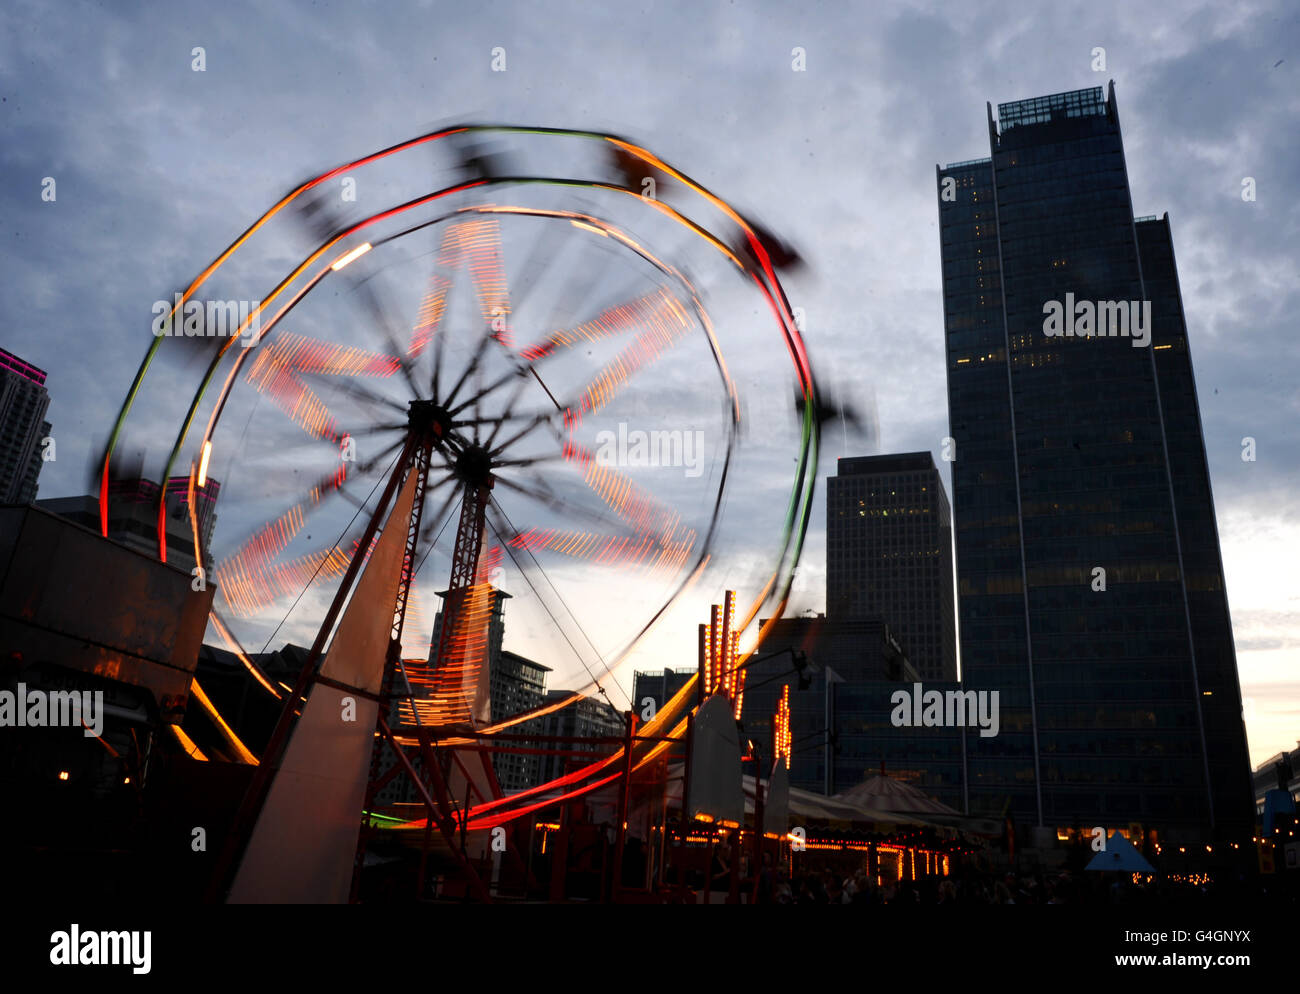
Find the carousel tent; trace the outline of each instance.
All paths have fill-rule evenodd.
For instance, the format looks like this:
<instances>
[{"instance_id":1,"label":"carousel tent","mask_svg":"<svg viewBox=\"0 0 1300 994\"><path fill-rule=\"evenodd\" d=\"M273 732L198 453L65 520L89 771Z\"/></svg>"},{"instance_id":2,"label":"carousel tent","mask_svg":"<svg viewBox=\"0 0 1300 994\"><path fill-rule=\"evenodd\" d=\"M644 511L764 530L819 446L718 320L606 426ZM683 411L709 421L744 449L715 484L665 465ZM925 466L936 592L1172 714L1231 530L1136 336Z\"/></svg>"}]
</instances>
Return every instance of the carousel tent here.
<instances>
[{"instance_id":1,"label":"carousel tent","mask_svg":"<svg viewBox=\"0 0 1300 994\"><path fill-rule=\"evenodd\" d=\"M947 827L922 815L891 812L835 797L829 797L793 787L788 787L788 817L793 824L813 822L838 823L888 833L902 826ZM675 764L668 770L667 799L669 807L680 807L684 767L680 764ZM746 774L742 779L745 796L745 813L750 816L754 810L754 777ZM765 780L765 798L769 786Z\"/></svg>"},{"instance_id":2,"label":"carousel tent","mask_svg":"<svg viewBox=\"0 0 1300 994\"><path fill-rule=\"evenodd\" d=\"M850 803L859 804L885 811L924 814L959 815L959 812L918 789L910 785L881 774L869 778L851 789L834 795L836 799Z\"/></svg>"},{"instance_id":3,"label":"carousel tent","mask_svg":"<svg viewBox=\"0 0 1300 994\"><path fill-rule=\"evenodd\" d=\"M1088 871L1109 871L1155 873L1154 869L1150 864L1123 835L1114 831L1106 842L1106 849L1097 853L1084 869Z\"/></svg>"},{"instance_id":4,"label":"carousel tent","mask_svg":"<svg viewBox=\"0 0 1300 994\"><path fill-rule=\"evenodd\" d=\"M996 819L977 818L964 815L917 788L883 774L870 777L856 786L834 796L834 800L892 813L895 817L918 818L932 824L956 828L982 835L999 835L1003 828Z\"/></svg>"}]
</instances>

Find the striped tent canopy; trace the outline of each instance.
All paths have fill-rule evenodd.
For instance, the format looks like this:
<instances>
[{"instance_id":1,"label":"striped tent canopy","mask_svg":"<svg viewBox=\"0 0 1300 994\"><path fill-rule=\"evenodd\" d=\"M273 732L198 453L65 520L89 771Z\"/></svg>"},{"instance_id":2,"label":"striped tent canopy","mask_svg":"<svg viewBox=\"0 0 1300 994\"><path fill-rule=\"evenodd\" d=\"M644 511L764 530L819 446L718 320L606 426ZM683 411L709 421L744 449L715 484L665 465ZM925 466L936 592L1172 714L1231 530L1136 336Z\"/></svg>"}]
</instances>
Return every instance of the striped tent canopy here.
<instances>
[{"instance_id":1,"label":"striped tent canopy","mask_svg":"<svg viewBox=\"0 0 1300 994\"><path fill-rule=\"evenodd\" d=\"M853 804L885 811L904 813L958 815L958 811L910 785L882 774L873 776L848 790L834 795L836 799Z\"/></svg>"}]
</instances>

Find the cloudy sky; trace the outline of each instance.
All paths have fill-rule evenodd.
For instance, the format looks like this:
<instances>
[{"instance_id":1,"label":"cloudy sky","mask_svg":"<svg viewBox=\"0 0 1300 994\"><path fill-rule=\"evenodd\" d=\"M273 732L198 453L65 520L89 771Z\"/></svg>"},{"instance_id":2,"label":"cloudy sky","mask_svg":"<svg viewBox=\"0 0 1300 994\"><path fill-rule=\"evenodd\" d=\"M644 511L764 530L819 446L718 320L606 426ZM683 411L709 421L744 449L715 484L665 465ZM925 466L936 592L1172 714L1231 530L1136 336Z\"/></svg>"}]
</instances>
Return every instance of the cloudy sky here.
<instances>
[{"instance_id":1,"label":"cloudy sky","mask_svg":"<svg viewBox=\"0 0 1300 994\"><path fill-rule=\"evenodd\" d=\"M59 457L41 475L42 498L83 491L88 456L105 434L148 341L151 303L183 285L273 201L305 176L453 120L504 121L611 131L637 139L788 239L809 263L786 283L793 304L803 307L814 364L842 395L879 419L879 444L828 436L823 475L836 455L938 448L947 428L934 165L988 154L984 105L1116 81L1136 213L1171 215L1219 520L1253 760L1258 762L1300 739L1300 409L1294 315L1300 307L1297 133L1300 17L1285 3L1134 4L1118 0L1043 5L887 3L518 3L162 4L121 13L101 5L10 1L0 15L0 344L46 370ZM819 607L825 531L819 491L801 607ZM1244 437L1256 439L1257 460L1241 460ZM41 199L44 178L56 178L57 200ZM1243 178L1254 178L1258 199L1242 201ZM504 49L506 71L492 71L493 49ZM194 48L204 48L205 72L193 71ZM1105 71L1095 71L1095 48L1105 49ZM727 513L746 513L738 496Z\"/></svg>"}]
</instances>

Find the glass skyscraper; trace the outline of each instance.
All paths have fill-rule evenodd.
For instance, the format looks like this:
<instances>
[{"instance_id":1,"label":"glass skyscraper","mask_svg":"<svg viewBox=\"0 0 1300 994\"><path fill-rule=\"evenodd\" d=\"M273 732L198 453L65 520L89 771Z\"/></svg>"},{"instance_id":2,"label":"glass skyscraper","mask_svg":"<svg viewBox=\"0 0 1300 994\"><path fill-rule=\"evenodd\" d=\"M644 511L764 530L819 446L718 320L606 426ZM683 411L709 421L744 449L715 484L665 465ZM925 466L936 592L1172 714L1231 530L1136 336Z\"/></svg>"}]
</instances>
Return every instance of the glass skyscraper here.
<instances>
[{"instance_id":1,"label":"glass skyscraper","mask_svg":"<svg viewBox=\"0 0 1300 994\"><path fill-rule=\"evenodd\" d=\"M1134 218L1113 85L1002 104L988 118L991 156L937 169L945 316L962 677L967 689L1000 691L1000 734L989 739L967 734L970 813L1011 813L1022 826L1138 826L1168 838L1249 840L1253 818L1245 733L1215 516L1168 219Z\"/></svg>"}]
</instances>

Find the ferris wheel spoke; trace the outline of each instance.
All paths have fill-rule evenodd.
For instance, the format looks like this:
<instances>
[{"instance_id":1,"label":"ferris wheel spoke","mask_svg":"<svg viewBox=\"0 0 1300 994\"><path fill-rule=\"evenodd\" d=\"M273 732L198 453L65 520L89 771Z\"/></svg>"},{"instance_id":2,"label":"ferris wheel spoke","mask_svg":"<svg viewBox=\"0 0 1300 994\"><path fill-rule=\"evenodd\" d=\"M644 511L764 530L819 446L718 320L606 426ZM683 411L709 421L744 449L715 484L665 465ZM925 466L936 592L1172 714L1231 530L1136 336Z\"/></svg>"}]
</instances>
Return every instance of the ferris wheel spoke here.
<instances>
[{"instance_id":1,"label":"ferris wheel spoke","mask_svg":"<svg viewBox=\"0 0 1300 994\"><path fill-rule=\"evenodd\" d=\"M247 582L242 596L247 597L254 589L269 589L268 584L273 585L269 579L278 567L273 563L304 527L307 515L335 491L341 491L346 474L345 468L341 468L320 480L309 489L307 496L248 536L235 552L222 558L217 565L214 575L222 579L223 585L232 578ZM238 600L232 591L228 601L233 607Z\"/></svg>"},{"instance_id":2,"label":"ferris wheel spoke","mask_svg":"<svg viewBox=\"0 0 1300 994\"><path fill-rule=\"evenodd\" d=\"M536 486L529 486L501 475L495 475L494 480L507 488L544 506L549 510L568 517L576 515L599 525L615 528L625 528L625 522L600 510L582 506L570 501L565 501L547 488Z\"/></svg>"},{"instance_id":3,"label":"ferris wheel spoke","mask_svg":"<svg viewBox=\"0 0 1300 994\"><path fill-rule=\"evenodd\" d=\"M222 596L233 612L242 617L251 617L283 596L297 593L299 598L310 585L340 577L355 554L369 555L370 548L361 553L355 538L351 543L351 553L345 551L344 538L352 522L334 545L288 560L279 559L290 543L303 529L307 514L336 493L361 511L365 511L379 486L378 480L368 498L362 501L343 487L348 476L347 463L343 463L337 470L317 482L303 499L249 537L235 553L221 560L214 575L219 577ZM385 454L376 457L372 464L391 455L406 442L404 437L388 448ZM362 464L357 476L369 471L369 464Z\"/></svg>"},{"instance_id":4,"label":"ferris wheel spoke","mask_svg":"<svg viewBox=\"0 0 1300 994\"><path fill-rule=\"evenodd\" d=\"M630 381L635 374L650 366L670 350L676 347L696 325L679 301L664 292L654 306L639 311L637 323L642 325L642 329L635 339L605 365L579 394L579 399L570 405L579 415L604 408Z\"/></svg>"},{"instance_id":5,"label":"ferris wheel spoke","mask_svg":"<svg viewBox=\"0 0 1300 994\"><path fill-rule=\"evenodd\" d=\"M497 460L493 462L494 467L507 468L524 468L549 463L558 463L567 461L561 451L544 455L510 460Z\"/></svg>"},{"instance_id":6,"label":"ferris wheel spoke","mask_svg":"<svg viewBox=\"0 0 1300 994\"><path fill-rule=\"evenodd\" d=\"M354 399L368 404L381 406L404 414L407 408L393 398L384 395L351 380L342 380L333 384L335 389L349 395Z\"/></svg>"},{"instance_id":7,"label":"ferris wheel spoke","mask_svg":"<svg viewBox=\"0 0 1300 994\"><path fill-rule=\"evenodd\" d=\"M512 281L519 289L514 295L516 313L535 289L543 282L543 277L555 268L571 240L565 237L571 229L567 225L553 224L543 224L541 234L535 241L523 263L518 267L516 280Z\"/></svg>"},{"instance_id":8,"label":"ferris wheel spoke","mask_svg":"<svg viewBox=\"0 0 1300 994\"><path fill-rule=\"evenodd\" d=\"M475 384L478 389L473 403L472 412L474 416L471 428L473 441L476 446L480 444L482 428L481 407L480 401L483 395L482 386L482 374L481 369L475 373Z\"/></svg>"},{"instance_id":9,"label":"ferris wheel spoke","mask_svg":"<svg viewBox=\"0 0 1300 994\"><path fill-rule=\"evenodd\" d=\"M516 417L513 413L518 401L528 384L530 375L543 389L558 413L563 413L563 409L532 365L516 365L511 370L499 376L485 387L481 387L476 393L450 409L448 413L454 417L472 405L476 405L484 398L514 379L519 381L504 406L504 410L501 414L488 419L469 418L460 420L456 424L473 425L488 423L496 423Z\"/></svg>"},{"instance_id":10,"label":"ferris wheel spoke","mask_svg":"<svg viewBox=\"0 0 1300 994\"><path fill-rule=\"evenodd\" d=\"M527 378L521 375L517 386L506 401L502 415L494 424L491 432L482 446L491 453L495 441L502 428L512 414L528 382Z\"/></svg>"},{"instance_id":11,"label":"ferris wheel spoke","mask_svg":"<svg viewBox=\"0 0 1300 994\"><path fill-rule=\"evenodd\" d=\"M600 689L601 694L608 698L600 682L606 677L613 679L613 674L605 659L536 557L527 546L519 543L520 533L494 498L487 507L485 518L487 524L529 588L542 606L590 678ZM594 658L597 667L588 664L588 657ZM603 669L605 677L597 675L596 669ZM586 649L579 647L585 643Z\"/></svg>"},{"instance_id":12,"label":"ferris wheel spoke","mask_svg":"<svg viewBox=\"0 0 1300 994\"><path fill-rule=\"evenodd\" d=\"M492 331L490 337L509 349L513 349L509 321L512 313L511 298L507 277L499 223L495 217L488 216L464 222L462 229L466 234L462 241L463 251L468 260L468 269L483 321Z\"/></svg>"},{"instance_id":13,"label":"ferris wheel spoke","mask_svg":"<svg viewBox=\"0 0 1300 994\"><path fill-rule=\"evenodd\" d=\"M449 413L454 416L480 401L514 379L526 376L529 367L516 367L492 380L488 385L476 384L476 392L465 398L459 404L449 407ZM470 425L475 422L469 420Z\"/></svg>"},{"instance_id":14,"label":"ferris wheel spoke","mask_svg":"<svg viewBox=\"0 0 1300 994\"><path fill-rule=\"evenodd\" d=\"M396 431L404 431L410 426L406 423L393 423L382 425L374 425L356 429L345 429L339 434L342 439L350 438L355 439L382 435Z\"/></svg>"},{"instance_id":15,"label":"ferris wheel spoke","mask_svg":"<svg viewBox=\"0 0 1300 994\"><path fill-rule=\"evenodd\" d=\"M415 396L419 396L411 371L411 364L393 331L392 325L370 283L370 277L360 278L355 268L346 268L336 272L357 294L361 302L361 309L374 321L380 334L384 339L391 355L402 372ZM303 202L295 214L320 242L325 242L346 230L343 217L334 207L326 196L320 195Z\"/></svg>"},{"instance_id":16,"label":"ferris wheel spoke","mask_svg":"<svg viewBox=\"0 0 1300 994\"><path fill-rule=\"evenodd\" d=\"M421 355L431 339L435 341L434 392L436 397L436 377L442 342L446 337L440 331L452 282L445 274L441 253L434 263L425 295L421 303L416 322L412 329L411 344L408 355L415 359Z\"/></svg>"},{"instance_id":17,"label":"ferris wheel spoke","mask_svg":"<svg viewBox=\"0 0 1300 994\"><path fill-rule=\"evenodd\" d=\"M448 471L441 474L437 480L431 480L426 484L425 491L425 502L426 510L430 500L436 492L449 483L455 481L455 475Z\"/></svg>"},{"instance_id":18,"label":"ferris wheel spoke","mask_svg":"<svg viewBox=\"0 0 1300 994\"><path fill-rule=\"evenodd\" d=\"M477 418L458 418L451 422L452 427L468 427L476 424L483 425L495 425L534 419L538 417L554 417L550 412L538 412L536 409L512 414L498 414Z\"/></svg>"},{"instance_id":19,"label":"ferris wheel spoke","mask_svg":"<svg viewBox=\"0 0 1300 994\"><path fill-rule=\"evenodd\" d=\"M365 462L358 464L355 470L355 475L366 475L372 472L378 465L391 456L405 444L405 437L398 439L388 446L384 450Z\"/></svg>"},{"instance_id":20,"label":"ferris wheel spoke","mask_svg":"<svg viewBox=\"0 0 1300 994\"><path fill-rule=\"evenodd\" d=\"M455 478L454 474L447 472L439 476L438 480L428 482L425 489L426 495L431 495L449 482L454 482ZM433 471L429 470L431 476Z\"/></svg>"},{"instance_id":21,"label":"ferris wheel spoke","mask_svg":"<svg viewBox=\"0 0 1300 994\"><path fill-rule=\"evenodd\" d=\"M538 287L544 283L546 275L554 271L571 240L565 237L569 230L567 225L547 224L542 226L542 233L535 241L524 262L518 267L516 278L510 281L508 292L512 305L512 314L520 314ZM488 389L494 389L505 381L504 377Z\"/></svg>"},{"instance_id":22,"label":"ferris wheel spoke","mask_svg":"<svg viewBox=\"0 0 1300 994\"><path fill-rule=\"evenodd\" d=\"M362 302L362 309L367 312L377 332L387 347L389 352L395 359L413 397L418 399L422 396L413 374L413 363L407 354L408 350L401 345L399 338L395 331L395 325L373 289L369 279L360 280L350 275L351 270L343 270L350 274L344 278L351 281Z\"/></svg>"},{"instance_id":23,"label":"ferris wheel spoke","mask_svg":"<svg viewBox=\"0 0 1300 994\"><path fill-rule=\"evenodd\" d=\"M572 326L584 309L589 307L595 289L604 283L612 263L612 256L605 254L599 254L600 263L591 265L575 272L568 282L563 292L557 297L548 322L545 326L553 329ZM529 350L525 350L521 354L527 359Z\"/></svg>"},{"instance_id":24,"label":"ferris wheel spoke","mask_svg":"<svg viewBox=\"0 0 1300 994\"><path fill-rule=\"evenodd\" d=\"M460 390L472 375L477 372L488 347L493 340L491 334L484 333L481 338L470 361L443 402L444 406L450 410Z\"/></svg>"},{"instance_id":25,"label":"ferris wheel spoke","mask_svg":"<svg viewBox=\"0 0 1300 994\"><path fill-rule=\"evenodd\" d=\"M632 484L624 478L615 482L614 490L622 500L615 503L593 485L593 490L606 501L618 517L581 508L575 502L554 500L553 495L514 485L501 476L498 480L571 519L578 512L613 530L605 533L564 529L532 528L517 534L512 543L531 552L544 550L574 558L605 564L665 571L681 570L696 546L697 532L682 523L679 515L661 512L662 504L655 499L631 490Z\"/></svg>"},{"instance_id":26,"label":"ferris wheel spoke","mask_svg":"<svg viewBox=\"0 0 1300 994\"><path fill-rule=\"evenodd\" d=\"M696 533L692 530L683 531L680 535L661 537L646 535L610 535L576 530L530 529L512 538L512 546L534 553L543 551L601 565L675 572L680 570L688 559L695 544Z\"/></svg>"},{"instance_id":27,"label":"ferris wheel spoke","mask_svg":"<svg viewBox=\"0 0 1300 994\"><path fill-rule=\"evenodd\" d=\"M446 333L439 333L435 328L434 356L430 382L431 396L436 399L440 394L440 388L441 370L445 351Z\"/></svg>"},{"instance_id":28,"label":"ferris wheel spoke","mask_svg":"<svg viewBox=\"0 0 1300 994\"><path fill-rule=\"evenodd\" d=\"M654 534L665 538L674 535L680 530L682 522L681 515L656 496L634 482L629 476L610 466L604 465L585 448L570 445L566 451L566 457L582 470L585 484L599 499L639 534Z\"/></svg>"},{"instance_id":29,"label":"ferris wheel spoke","mask_svg":"<svg viewBox=\"0 0 1300 994\"><path fill-rule=\"evenodd\" d=\"M481 387L472 395L450 409L449 413L454 416L480 401L483 397L495 391L517 375L515 370L500 376L485 387ZM473 421L465 422L471 424L476 423Z\"/></svg>"},{"instance_id":30,"label":"ferris wheel spoke","mask_svg":"<svg viewBox=\"0 0 1300 994\"><path fill-rule=\"evenodd\" d=\"M494 222L472 220L456 222L448 226L441 239L429 285L412 338L412 354L420 354L431 337L434 341L434 358L430 381L431 397L440 397L441 374L445 353L446 333L441 330L454 280L446 274L468 268L472 276L476 269L489 272L500 267L493 264L494 260L481 258L485 249L495 255L494 246L499 247L499 239ZM476 293L479 289L479 279L475 277ZM485 247L484 233L489 236Z\"/></svg>"},{"instance_id":31,"label":"ferris wheel spoke","mask_svg":"<svg viewBox=\"0 0 1300 994\"><path fill-rule=\"evenodd\" d=\"M504 373L458 404L452 406L470 372L476 372L487 341L481 342L470 368L463 374L446 400L451 413L456 414L508 383L510 379L526 372L530 372L558 409L563 407L538 375L536 367L538 361L581 342L589 343L616 335L656 320L656 311L672 299L660 290L659 294L645 295L605 309L592 320L563 331L554 331L542 342L519 351L529 365ZM583 274L559 300L586 299L608 265L592 267L590 273ZM499 339L499 335L487 334L484 339ZM563 323L552 320L551 327Z\"/></svg>"},{"instance_id":32,"label":"ferris wheel spoke","mask_svg":"<svg viewBox=\"0 0 1300 994\"><path fill-rule=\"evenodd\" d=\"M352 493L341 485L336 492L346 501L359 509L364 510L367 506L366 502Z\"/></svg>"},{"instance_id":33,"label":"ferris wheel spoke","mask_svg":"<svg viewBox=\"0 0 1300 994\"><path fill-rule=\"evenodd\" d=\"M240 569L227 569L216 573L219 591L232 611L241 617L252 617L282 597L302 593L313 584L323 583L344 575L351 557L339 544L292 559L278 562L262 560ZM353 555L357 543L353 540Z\"/></svg>"},{"instance_id":34,"label":"ferris wheel spoke","mask_svg":"<svg viewBox=\"0 0 1300 994\"><path fill-rule=\"evenodd\" d=\"M428 517L419 537L419 544L423 545L433 541L436 545L436 538L445 526L448 514L453 511L453 506L460 496L462 490L454 485L435 513ZM449 473L444 479L427 491L430 496L448 482L455 480Z\"/></svg>"},{"instance_id":35,"label":"ferris wheel spoke","mask_svg":"<svg viewBox=\"0 0 1300 994\"><path fill-rule=\"evenodd\" d=\"M494 459L512 445L521 440L541 426L552 424L554 417L551 413L542 413L535 416L514 434L494 448L490 449L490 454ZM502 466L510 463L501 463ZM497 435L495 430L493 436Z\"/></svg>"},{"instance_id":36,"label":"ferris wheel spoke","mask_svg":"<svg viewBox=\"0 0 1300 994\"><path fill-rule=\"evenodd\" d=\"M597 343L653 324L657 312L675 299L662 290L652 293L642 294L604 308L592 319L578 323L561 325L543 340L521 352L522 357L532 365L581 345Z\"/></svg>"},{"instance_id":37,"label":"ferris wheel spoke","mask_svg":"<svg viewBox=\"0 0 1300 994\"><path fill-rule=\"evenodd\" d=\"M331 376L336 387L373 399L377 397L358 385L336 377L374 376L387 377L399 366L399 360L391 356L338 345L317 339L286 332L261 349L246 375L246 379L258 392L269 396L288 418L313 437L337 443L341 437L336 420L329 407L308 383L308 377Z\"/></svg>"}]
</instances>

